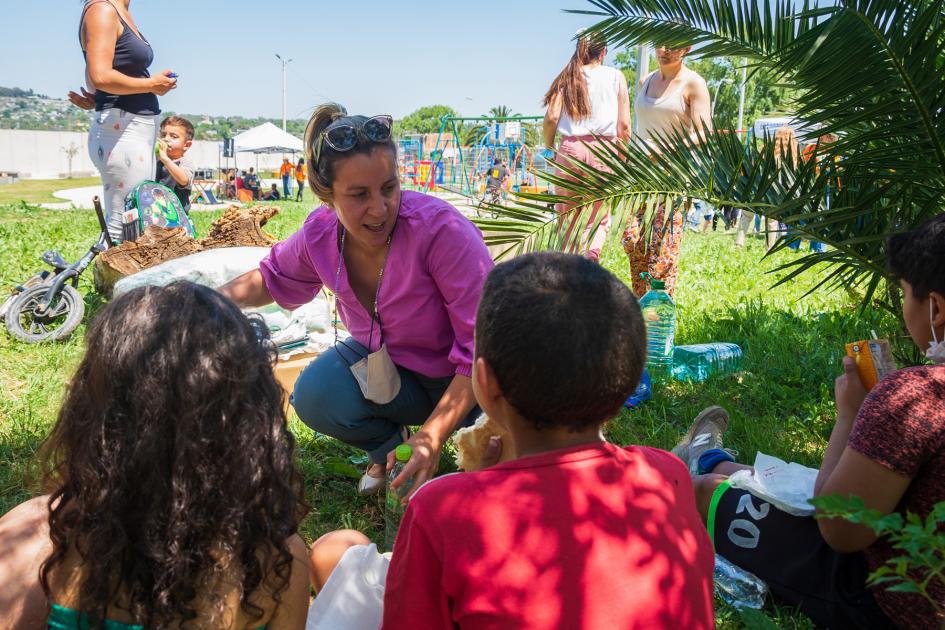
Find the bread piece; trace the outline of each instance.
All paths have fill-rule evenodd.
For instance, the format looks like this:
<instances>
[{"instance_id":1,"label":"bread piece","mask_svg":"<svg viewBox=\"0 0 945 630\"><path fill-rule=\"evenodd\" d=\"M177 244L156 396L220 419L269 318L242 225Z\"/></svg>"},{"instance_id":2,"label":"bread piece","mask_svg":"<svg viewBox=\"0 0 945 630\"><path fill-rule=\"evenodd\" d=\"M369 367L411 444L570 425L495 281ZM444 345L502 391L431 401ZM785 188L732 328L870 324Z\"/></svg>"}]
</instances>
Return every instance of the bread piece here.
<instances>
[{"instance_id":1,"label":"bread piece","mask_svg":"<svg viewBox=\"0 0 945 630\"><path fill-rule=\"evenodd\" d=\"M457 467L468 472L483 468L482 459L488 446L491 437L496 436L502 438L502 451L499 463L513 459L511 438L506 430L483 413L472 426L459 429L454 434L452 438L457 449L456 460Z\"/></svg>"}]
</instances>

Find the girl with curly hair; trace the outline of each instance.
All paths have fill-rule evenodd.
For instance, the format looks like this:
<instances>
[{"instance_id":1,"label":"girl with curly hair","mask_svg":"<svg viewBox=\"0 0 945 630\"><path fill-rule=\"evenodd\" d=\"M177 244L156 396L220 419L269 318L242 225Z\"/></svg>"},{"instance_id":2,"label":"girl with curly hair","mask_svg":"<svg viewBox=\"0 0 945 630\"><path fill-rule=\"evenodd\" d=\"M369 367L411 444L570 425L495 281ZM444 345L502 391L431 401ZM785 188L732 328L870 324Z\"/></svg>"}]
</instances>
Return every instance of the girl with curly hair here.
<instances>
[{"instance_id":1,"label":"girl with curly hair","mask_svg":"<svg viewBox=\"0 0 945 630\"><path fill-rule=\"evenodd\" d=\"M309 598L307 549L296 529L305 512L301 477L293 462L294 440L287 427L282 391L271 373L272 352L260 341L266 336L230 301L211 289L188 282L164 287L141 287L118 298L106 307L87 330L87 352L69 386L58 420L43 449L46 495L25 502L0 519L0 626L23 628L188 628L277 629L303 627Z\"/></svg>"}]
</instances>

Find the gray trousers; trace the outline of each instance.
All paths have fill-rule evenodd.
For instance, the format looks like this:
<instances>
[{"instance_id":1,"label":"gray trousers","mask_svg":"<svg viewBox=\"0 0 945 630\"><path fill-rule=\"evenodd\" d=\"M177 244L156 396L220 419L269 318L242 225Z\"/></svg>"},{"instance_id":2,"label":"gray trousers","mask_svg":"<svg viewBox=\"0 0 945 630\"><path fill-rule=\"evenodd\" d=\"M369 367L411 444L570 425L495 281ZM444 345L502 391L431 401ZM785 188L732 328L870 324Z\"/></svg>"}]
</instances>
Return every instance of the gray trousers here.
<instances>
[{"instance_id":1,"label":"gray trousers","mask_svg":"<svg viewBox=\"0 0 945 630\"><path fill-rule=\"evenodd\" d=\"M327 350L308 365L299 376L290 400L300 419L313 430L367 451L373 463L385 463L389 452L402 442L401 427L408 425L420 425L426 421L454 377L430 378L397 365L402 387L397 396L388 404L379 404L365 399L349 367L368 353L362 345L349 338L335 348ZM470 426L481 413L477 405L470 412L460 426Z\"/></svg>"}]
</instances>

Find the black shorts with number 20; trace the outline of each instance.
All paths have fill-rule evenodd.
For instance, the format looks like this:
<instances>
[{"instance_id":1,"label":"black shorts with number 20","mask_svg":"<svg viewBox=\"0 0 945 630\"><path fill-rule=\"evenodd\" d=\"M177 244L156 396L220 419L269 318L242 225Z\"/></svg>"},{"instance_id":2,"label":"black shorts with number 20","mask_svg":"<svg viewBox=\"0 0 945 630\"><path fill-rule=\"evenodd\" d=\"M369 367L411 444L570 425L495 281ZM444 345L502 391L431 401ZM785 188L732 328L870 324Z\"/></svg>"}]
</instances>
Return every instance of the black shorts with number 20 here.
<instances>
[{"instance_id":1,"label":"black shorts with number 20","mask_svg":"<svg viewBox=\"0 0 945 630\"><path fill-rule=\"evenodd\" d=\"M716 552L734 564L751 572L766 582L774 595L785 602L797 606L817 624L830 628L896 628L876 602L866 584L869 569L863 553L842 554L831 549L824 540L814 518L793 516L744 490L733 487L726 481L716 488L710 505L707 524Z\"/></svg>"}]
</instances>

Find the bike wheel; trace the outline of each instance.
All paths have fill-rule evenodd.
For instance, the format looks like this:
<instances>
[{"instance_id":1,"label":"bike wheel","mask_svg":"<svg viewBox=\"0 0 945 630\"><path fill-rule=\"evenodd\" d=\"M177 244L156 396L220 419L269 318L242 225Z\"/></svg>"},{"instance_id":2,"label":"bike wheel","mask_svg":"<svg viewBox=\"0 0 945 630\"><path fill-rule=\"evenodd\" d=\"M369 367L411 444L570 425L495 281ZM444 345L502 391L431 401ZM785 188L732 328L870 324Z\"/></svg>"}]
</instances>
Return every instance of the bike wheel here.
<instances>
[{"instance_id":1,"label":"bike wheel","mask_svg":"<svg viewBox=\"0 0 945 630\"><path fill-rule=\"evenodd\" d=\"M30 288L23 292L12 302L6 315L6 326L9 333L18 340L28 343L37 343L45 341L58 341L66 338L77 328L83 318L85 306L82 297L72 285L64 285L59 294L55 296L46 312L39 315L36 310L49 287L43 285Z\"/></svg>"}]
</instances>

